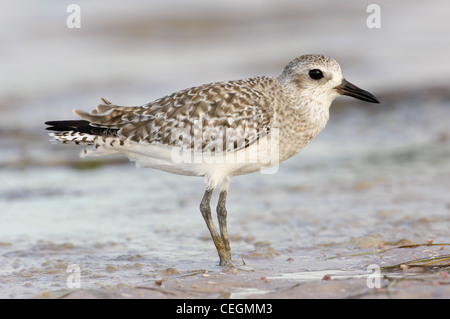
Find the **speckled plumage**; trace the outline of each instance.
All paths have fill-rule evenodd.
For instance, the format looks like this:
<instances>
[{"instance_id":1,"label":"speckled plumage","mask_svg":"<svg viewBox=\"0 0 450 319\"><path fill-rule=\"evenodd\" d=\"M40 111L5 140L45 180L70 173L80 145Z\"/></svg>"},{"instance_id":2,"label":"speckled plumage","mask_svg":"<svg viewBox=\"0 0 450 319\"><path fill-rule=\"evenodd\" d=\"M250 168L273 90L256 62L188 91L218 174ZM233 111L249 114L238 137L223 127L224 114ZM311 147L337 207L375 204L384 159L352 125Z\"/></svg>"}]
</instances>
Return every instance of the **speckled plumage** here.
<instances>
[{"instance_id":1,"label":"speckled plumage","mask_svg":"<svg viewBox=\"0 0 450 319\"><path fill-rule=\"evenodd\" d=\"M183 90L137 107L118 106L106 100L90 113L78 110L73 111L83 120L47 122L55 140L65 143L83 144L87 147L82 155L103 155L117 153L125 154L140 167L150 167L174 173L195 176L205 176L207 187L201 206L201 210L216 245L222 265L231 265L231 260L226 223L224 227L225 198L231 177L253 172L276 165L301 151L325 126L329 116L329 108L333 99L343 93L370 102L378 102L373 95L356 87L344 80L339 64L332 58L321 55L305 55L292 60L278 77L261 76L248 79L207 84ZM209 205L212 190L222 185L218 209L221 234L218 234L210 218Z\"/></svg>"},{"instance_id":2,"label":"speckled plumage","mask_svg":"<svg viewBox=\"0 0 450 319\"><path fill-rule=\"evenodd\" d=\"M138 107L124 107L115 105L105 100L105 104L101 104L91 113L75 110L76 114L88 121L94 126L105 127L118 130L117 135L118 140L146 144L159 144L193 149L197 152L201 152L205 147L215 140L217 129L227 129L228 132L244 138L246 147L258 139L258 131L262 128L269 128L273 113L272 107L276 102L274 97L268 98L262 92L272 89L271 85L273 80L267 77L252 78L254 79L213 83L183 90ZM203 142L198 145L194 145L194 140L179 139L174 132L184 131L191 137L197 136ZM226 150L223 142L223 148L217 151L232 151L244 145Z\"/></svg>"}]
</instances>

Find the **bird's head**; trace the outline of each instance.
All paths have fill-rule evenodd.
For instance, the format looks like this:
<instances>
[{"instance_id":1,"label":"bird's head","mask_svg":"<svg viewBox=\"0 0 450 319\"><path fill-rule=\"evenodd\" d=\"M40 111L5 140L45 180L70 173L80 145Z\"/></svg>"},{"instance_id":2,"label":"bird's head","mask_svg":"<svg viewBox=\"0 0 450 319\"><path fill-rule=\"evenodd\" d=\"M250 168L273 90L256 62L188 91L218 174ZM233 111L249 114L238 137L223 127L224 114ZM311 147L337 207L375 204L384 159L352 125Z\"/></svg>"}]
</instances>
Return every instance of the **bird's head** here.
<instances>
[{"instance_id":1,"label":"bird's head","mask_svg":"<svg viewBox=\"0 0 450 319\"><path fill-rule=\"evenodd\" d=\"M301 56L295 59L288 64L279 78L281 82L288 83L294 87L297 92L304 96L309 96L310 99L323 101L329 105L335 98L341 95L347 95L371 103L379 103L378 99L370 93L352 84L344 79L341 70L340 65L332 58L322 55L311 54Z\"/></svg>"}]
</instances>

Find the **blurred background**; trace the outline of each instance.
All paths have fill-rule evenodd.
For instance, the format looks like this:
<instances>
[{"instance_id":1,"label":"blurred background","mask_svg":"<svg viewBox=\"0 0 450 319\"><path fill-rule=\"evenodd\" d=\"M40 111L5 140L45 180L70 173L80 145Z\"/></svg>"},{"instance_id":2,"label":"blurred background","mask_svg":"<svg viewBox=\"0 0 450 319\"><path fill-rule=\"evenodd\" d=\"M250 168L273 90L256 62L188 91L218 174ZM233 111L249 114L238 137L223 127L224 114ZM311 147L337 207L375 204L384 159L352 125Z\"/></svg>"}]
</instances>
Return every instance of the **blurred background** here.
<instances>
[{"instance_id":1,"label":"blurred background","mask_svg":"<svg viewBox=\"0 0 450 319\"><path fill-rule=\"evenodd\" d=\"M253 175L232 181L229 200L230 232L270 241L279 251L326 243L345 243L371 233L382 234L383 239L395 241L405 236L412 240L449 240L450 178L450 37L449 2L444 0L418 1L270 1L266 0L226 1L105 1L3 0L0 5L0 241L3 277L23 284L17 276L25 271L42 277L41 266L49 255L58 255L62 261L95 251L101 256L115 250L153 251L146 264L156 265L193 260L199 253L207 264L215 253L209 241L197 241L209 235L197 210L203 191L203 180L170 175L152 170L137 170L125 159L79 159L80 147L51 144L43 123L48 120L73 119L72 108L92 110L103 97L119 105L140 105L181 89L205 83L264 75L278 76L289 61L302 54L319 53L332 56L340 63L346 79L378 97L382 104L370 104L344 97L334 101L328 126L300 155L287 161L274 176ZM81 8L80 28L68 28L66 19L73 13L65 11L72 2ZM380 28L370 28L367 21L371 14L367 9L372 2L380 7ZM237 250L251 250L252 241L237 241ZM94 266L90 258L91 267L105 268L101 257ZM270 226L274 221L280 226L275 233ZM261 210L269 217L259 218ZM12 295L19 293L9 286Z\"/></svg>"}]
</instances>

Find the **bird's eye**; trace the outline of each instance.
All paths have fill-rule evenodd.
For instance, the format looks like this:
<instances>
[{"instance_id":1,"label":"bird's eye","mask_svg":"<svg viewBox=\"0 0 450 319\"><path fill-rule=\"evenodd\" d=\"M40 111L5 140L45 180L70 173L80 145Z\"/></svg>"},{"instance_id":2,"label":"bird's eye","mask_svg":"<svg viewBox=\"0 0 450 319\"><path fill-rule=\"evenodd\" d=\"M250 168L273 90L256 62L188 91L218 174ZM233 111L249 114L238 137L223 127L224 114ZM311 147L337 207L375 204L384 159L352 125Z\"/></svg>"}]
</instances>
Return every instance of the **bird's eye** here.
<instances>
[{"instance_id":1,"label":"bird's eye","mask_svg":"<svg viewBox=\"0 0 450 319\"><path fill-rule=\"evenodd\" d=\"M312 79L317 80L321 79L322 77L323 79L323 74L321 70L317 69L313 69L309 71L309 75Z\"/></svg>"}]
</instances>

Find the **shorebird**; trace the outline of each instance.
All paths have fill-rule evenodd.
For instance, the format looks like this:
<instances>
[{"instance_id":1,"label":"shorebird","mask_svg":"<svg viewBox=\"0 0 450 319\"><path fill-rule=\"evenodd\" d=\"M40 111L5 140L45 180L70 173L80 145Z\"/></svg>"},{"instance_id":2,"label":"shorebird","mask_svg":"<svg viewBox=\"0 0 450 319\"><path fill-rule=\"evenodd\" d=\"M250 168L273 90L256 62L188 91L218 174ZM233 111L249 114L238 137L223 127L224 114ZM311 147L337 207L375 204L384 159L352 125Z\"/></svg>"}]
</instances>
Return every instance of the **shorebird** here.
<instances>
[{"instance_id":1,"label":"shorebird","mask_svg":"<svg viewBox=\"0 0 450 319\"><path fill-rule=\"evenodd\" d=\"M80 156L116 154L124 154L139 167L149 167L177 174L205 177L206 189L200 204L200 209L219 255L219 266L233 267L227 225L226 199L231 177L256 172L268 167L272 167L297 154L325 127L329 117L329 109L333 100L342 94L371 103L380 103L375 96L345 80L339 64L332 58L322 55L311 54L298 57L291 61L278 77L261 76L247 79L212 83L185 89L140 106L118 106L104 99L90 114L74 108L74 113L82 119L46 122L54 140L64 143L75 143L87 146ZM211 215L210 201L214 190L221 188L217 205L218 231Z\"/></svg>"}]
</instances>

